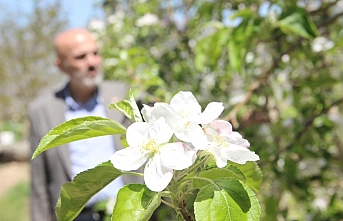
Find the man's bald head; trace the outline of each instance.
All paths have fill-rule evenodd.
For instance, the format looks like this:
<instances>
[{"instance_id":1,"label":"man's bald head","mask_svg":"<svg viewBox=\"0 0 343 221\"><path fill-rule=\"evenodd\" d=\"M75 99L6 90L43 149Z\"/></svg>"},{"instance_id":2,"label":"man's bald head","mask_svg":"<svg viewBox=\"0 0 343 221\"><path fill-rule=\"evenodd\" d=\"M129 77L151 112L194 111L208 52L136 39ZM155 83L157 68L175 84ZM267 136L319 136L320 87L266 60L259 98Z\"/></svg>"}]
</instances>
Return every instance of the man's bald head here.
<instances>
[{"instance_id":1,"label":"man's bald head","mask_svg":"<svg viewBox=\"0 0 343 221\"><path fill-rule=\"evenodd\" d=\"M56 51L57 55L58 58L61 59L65 58L75 46L87 40L88 41L95 41L94 36L93 38L92 33L85 29L79 28L74 28L76 29L71 29L63 32L58 35L57 36L54 41L54 47Z\"/></svg>"},{"instance_id":2,"label":"man's bald head","mask_svg":"<svg viewBox=\"0 0 343 221\"><path fill-rule=\"evenodd\" d=\"M54 42L54 46L57 54L56 63L60 70L68 75L70 79L70 86L85 87L94 87L101 81L102 77L101 67L102 59L99 53L98 48L96 41L91 32L85 29L76 28L68 30L61 33L55 38Z\"/></svg>"}]
</instances>

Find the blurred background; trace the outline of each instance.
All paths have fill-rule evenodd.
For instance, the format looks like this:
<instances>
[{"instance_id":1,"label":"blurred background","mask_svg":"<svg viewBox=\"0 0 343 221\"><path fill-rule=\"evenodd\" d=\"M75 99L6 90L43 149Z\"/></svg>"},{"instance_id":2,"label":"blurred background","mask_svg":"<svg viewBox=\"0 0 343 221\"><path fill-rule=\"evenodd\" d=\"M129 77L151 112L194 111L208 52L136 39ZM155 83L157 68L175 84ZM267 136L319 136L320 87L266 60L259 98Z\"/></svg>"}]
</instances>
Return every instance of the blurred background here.
<instances>
[{"instance_id":1,"label":"blurred background","mask_svg":"<svg viewBox=\"0 0 343 221\"><path fill-rule=\"evenodd\" d=\"M343 78L343 0L276 0L272 1L254 0L211 1L207 0L94 0L85 1L49 0L0 0L0 216L3 221L29 220L29 177L28 124L26 112L27 105L41 89L61 81L63 77L53 65L54 59L52 40L56 33L70 27L87 27L94 33L100 45L106 79L119 79L127 82L136 94L142 91L146 92L145 102L168 101L179 90L191 90L202 105L213 101L224 102L225 110L221 117L231 123L251 144L250 148L260 156L259 164L264 177L261 188L257 195L262 205L262 221L335 221L343 220Z\"/></svg>"}]
</instances>

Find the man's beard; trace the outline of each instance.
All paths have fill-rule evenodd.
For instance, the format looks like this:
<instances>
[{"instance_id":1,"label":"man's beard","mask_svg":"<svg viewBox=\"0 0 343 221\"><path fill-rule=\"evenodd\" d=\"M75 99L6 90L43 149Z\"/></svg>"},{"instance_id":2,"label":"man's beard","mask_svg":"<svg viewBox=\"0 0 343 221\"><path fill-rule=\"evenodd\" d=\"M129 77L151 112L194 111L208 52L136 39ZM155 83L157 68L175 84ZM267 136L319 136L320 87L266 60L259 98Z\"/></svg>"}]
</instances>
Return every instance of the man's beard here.
<instances>
[{"instance_id":1,"label":"man's beard","mask_svg":"<svg viewBox=\"0 0 343 221\"><path fill-rule=\"evenodd\" d=\"M103 74L101 73L100 73L94 77L91 78L89 77L82 78L82 84L87 87L92 87L97 86L102 82L103 78Z\"/></svg>"}]
</instances>

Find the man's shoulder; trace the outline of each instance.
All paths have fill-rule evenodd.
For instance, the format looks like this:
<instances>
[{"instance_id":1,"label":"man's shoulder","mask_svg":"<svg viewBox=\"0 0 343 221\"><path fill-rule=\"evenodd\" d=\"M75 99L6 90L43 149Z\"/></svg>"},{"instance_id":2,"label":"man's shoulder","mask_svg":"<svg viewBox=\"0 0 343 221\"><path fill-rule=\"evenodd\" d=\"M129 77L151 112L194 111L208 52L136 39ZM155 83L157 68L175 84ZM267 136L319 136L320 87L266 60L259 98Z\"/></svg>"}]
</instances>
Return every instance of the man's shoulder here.
<instances>
[{"instance_id":1,"label":"man's shoulder","mask_svg":"<svg viewBox=\"0 0 343 221\"><path fill-rule=\"evenodd\" d=\"M53 87L49 87L42 89L38 94L35 99L32 100L29 105L29 109L30 111L34 111L43 107L49 106L53 106L59 100L61 100L56 97L56 92L61 88Z\"/></svg>"},{"instance_id":2,"label":"man's shoulder","mask_svg":"<svg viewBox=\"0 0 343 221\"><path fill-rule=\"evenodd\" d=\"M107 81L103 81L99 86L100 86L100 94L103 96L117 96L121 98L122 99L125 97L129 90L129 86L125 83L120 81L111 81L105 80Z\"/></svg>"},{"instance_id":3,"label":"man's shoulder","mask_svg":"<svg viewBox=\"0 0 343 221\"><path fill-rule=\"evenodd\" d=\"M118 89L127 89L128 87L128 86L125 82L119 81L114 81L107 80L103 81L100 85L101 88L105 88Z\"/></svg>"}]
</instances>

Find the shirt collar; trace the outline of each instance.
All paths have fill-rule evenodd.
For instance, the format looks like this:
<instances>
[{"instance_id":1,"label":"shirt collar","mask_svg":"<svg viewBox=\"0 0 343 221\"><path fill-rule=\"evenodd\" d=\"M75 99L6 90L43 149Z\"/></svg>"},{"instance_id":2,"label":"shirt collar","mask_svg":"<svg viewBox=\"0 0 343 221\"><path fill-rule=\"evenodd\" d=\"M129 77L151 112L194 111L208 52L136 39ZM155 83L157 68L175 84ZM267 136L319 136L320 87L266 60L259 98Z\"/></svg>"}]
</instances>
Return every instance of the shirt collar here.
<instances>
[{"instance_id":1,"label":"shirt collar","mask_svg":"<svg viewBox=\"0 0 343 221\"><path fill-rule=\"evenodd\" d=\"M97 88L94 94L90 99L90 100L83 104L77 102L71 97L69 88L68 86L63 89L64 98L69 110L72 111L76 111L84 109L88 111L92 111L95 107L95 106L101 102L99 97L98 94L98 90Z\"/></svg>"}]
</instances>

